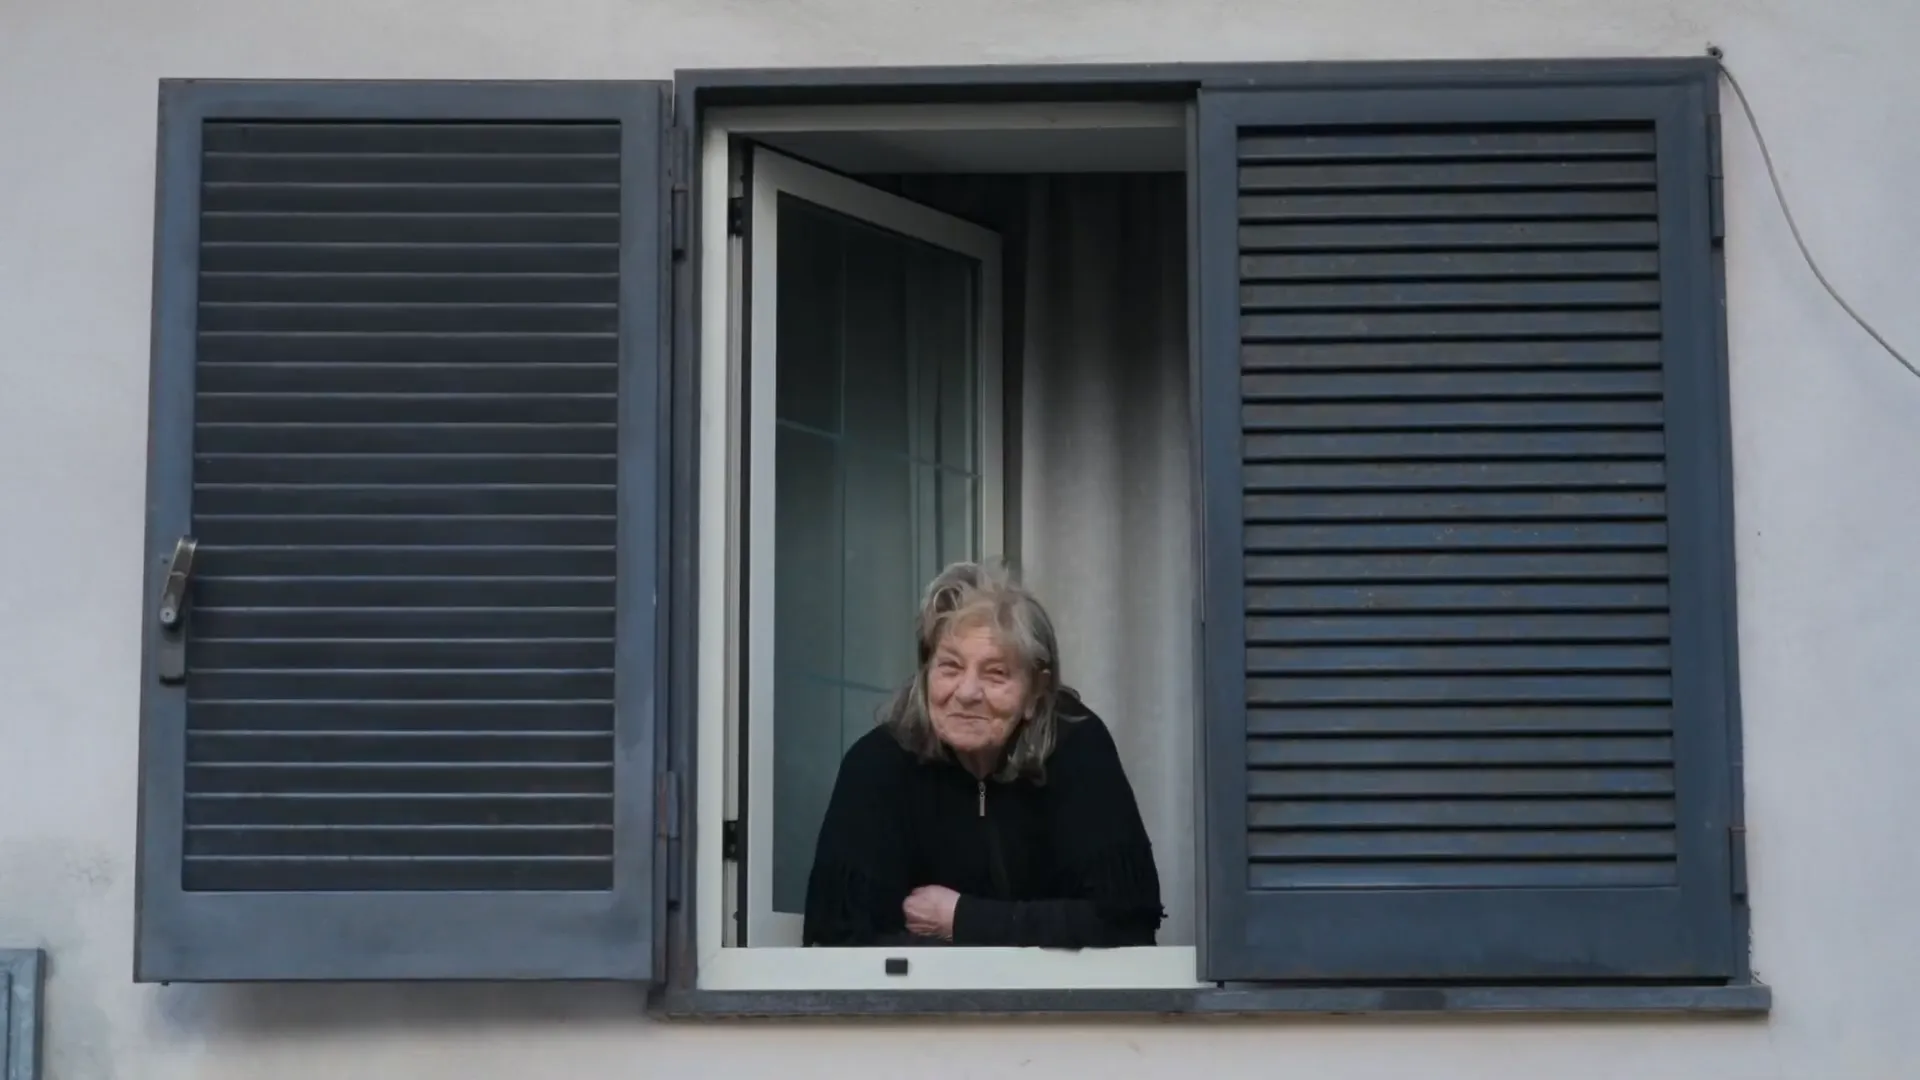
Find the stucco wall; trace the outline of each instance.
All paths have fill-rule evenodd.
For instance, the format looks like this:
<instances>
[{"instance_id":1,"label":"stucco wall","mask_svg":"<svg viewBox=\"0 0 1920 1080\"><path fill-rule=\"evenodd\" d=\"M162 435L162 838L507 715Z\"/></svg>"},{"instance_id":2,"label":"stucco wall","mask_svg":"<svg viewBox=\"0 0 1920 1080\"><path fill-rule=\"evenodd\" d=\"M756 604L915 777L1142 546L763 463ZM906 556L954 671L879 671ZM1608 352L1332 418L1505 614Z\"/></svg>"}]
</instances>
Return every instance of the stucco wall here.
<instances>
[{"instance_id":1,"label":"stucco wall","mask_svg":"<svg viewBox=\"0 0 1920 1080\"><path fill-rule=\"evenodd\" d=\"M53 953L47 1044L52 1077L257 1078L738 1075L839 1076L1163 1075L1508 1077L1713 1076L1838 1078L1920 1076L1920 850L1912 829L1920 810L1920 389L1816 291L1766 190L1751 136L1729 108L1727 144L1740 600L1756 964L1778 1004L1767 1022L1399 1022L666 1025L643 1019L638 994L599 989L153 988L129 983L155 81L162 77L664 78L676 67L1034 61L1576 56L1695 53L1709 38L1723 45L1761 108L1804 227L1840 286L1894 338L1920 352L1911 252L1920 247L1920 65L1920 6L1908 0L1184 0L1178 6L1134 0L764 0L585 0L548 6L513 0L0 0L0 720L0 944L44 943Z\"/></svg>"}]
</instances>

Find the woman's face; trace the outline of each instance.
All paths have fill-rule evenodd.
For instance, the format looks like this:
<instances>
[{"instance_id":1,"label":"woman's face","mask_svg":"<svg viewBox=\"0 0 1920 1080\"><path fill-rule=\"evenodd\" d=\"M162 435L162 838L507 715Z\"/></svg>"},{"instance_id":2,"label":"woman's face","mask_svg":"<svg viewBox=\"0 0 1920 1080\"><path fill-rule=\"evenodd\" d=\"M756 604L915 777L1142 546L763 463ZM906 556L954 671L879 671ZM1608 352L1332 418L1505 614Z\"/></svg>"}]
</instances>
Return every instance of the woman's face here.
<instances>
[{"instance_id":1,"label":"woman's face","mask_svg":"<svg viewBox=\"0 0 1920 1080\"><path fill-rule=\"evenodd\" d=\"M956 752L964 755L996 752L1006 743L1027 708L1032 690L1031 678L1015 656L988 627L973 626L952 629L940 643L931 659L927 682L931 719L939 738Z\"/></svg>"}]
</instances>

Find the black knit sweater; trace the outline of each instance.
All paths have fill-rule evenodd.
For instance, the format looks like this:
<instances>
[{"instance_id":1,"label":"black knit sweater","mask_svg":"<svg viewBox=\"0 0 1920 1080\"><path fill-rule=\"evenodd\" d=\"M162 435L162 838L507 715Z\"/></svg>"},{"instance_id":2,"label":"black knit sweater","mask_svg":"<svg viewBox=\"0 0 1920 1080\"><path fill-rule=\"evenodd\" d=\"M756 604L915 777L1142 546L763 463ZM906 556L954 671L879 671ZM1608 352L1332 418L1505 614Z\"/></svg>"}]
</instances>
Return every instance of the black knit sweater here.
<instances>
[{"instance_id":1,"label":"black knit sweater","mask_svg":"<svg viewBox=\"0 0 1920 1080\"><path fill-rule=\"evenodd\" d=\"M1062 692L1056 748L1046 763L1045 783L980 781L951 759L922 763L883 728L875 728L852 746L842 762L820 834L807 895L803 942L811 946L938 944L907 935L902 901L915 887L940 884L961 893L954 919L954 945L1074 948L1152 945L1163 915L1157 873L1145 828L1110 734L1102 721L1068 692Z\"/></svg>"}]
</instances>

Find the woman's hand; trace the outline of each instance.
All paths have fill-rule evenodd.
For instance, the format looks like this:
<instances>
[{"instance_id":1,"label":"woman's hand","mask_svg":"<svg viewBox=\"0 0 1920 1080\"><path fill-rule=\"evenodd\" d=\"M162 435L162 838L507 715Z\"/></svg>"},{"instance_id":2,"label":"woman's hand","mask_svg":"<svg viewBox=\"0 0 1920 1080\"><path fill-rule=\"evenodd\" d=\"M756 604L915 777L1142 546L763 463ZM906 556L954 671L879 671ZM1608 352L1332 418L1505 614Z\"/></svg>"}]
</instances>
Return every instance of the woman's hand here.
<instances>
[{"instance_id":1,"label":"woman's hand","mask_svg":"<svg viewBox=\"0 0 1920 1080\"><path fill-rule=\"evenodd\" d=\"M953 922L960 894L945 886L927 885L915 889L903 902L906 929L914 934L951 941L953 936Z\"/></svg>"}]
</instances>

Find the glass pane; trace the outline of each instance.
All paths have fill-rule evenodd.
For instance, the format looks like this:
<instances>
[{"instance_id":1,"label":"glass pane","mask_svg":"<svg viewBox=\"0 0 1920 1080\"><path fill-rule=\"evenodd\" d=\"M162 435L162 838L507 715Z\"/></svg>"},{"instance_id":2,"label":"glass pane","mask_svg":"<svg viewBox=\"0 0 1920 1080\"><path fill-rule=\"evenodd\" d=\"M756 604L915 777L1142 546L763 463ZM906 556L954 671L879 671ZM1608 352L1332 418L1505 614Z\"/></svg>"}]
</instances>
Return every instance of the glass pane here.
<instances>
[{"instance_id":1,"label":"glass pane","mask_svg":"<svg viewBox=\"0 0 1920 1080\"><path fill-rule=\"evenodd\" d=\"M872 448L903 455L909 450L907 438L911 419L908 407L908 327L901 266L910 242L900 237L857 225L845 224L845 293L841 299L845 374L842 404L846 435Z\"/></svg>"},{"instance_id":2,"label":"glass pane","mask_svg":"<svg viewBox=\"0 0 1920 1080\"><path fill-rule=\"evenodd\" d=\"M843 242L846 228L841 219L784 194L779 201L778 224L776 414L780 419L835 433L840 427L840 361L843 345L842 306L846 291L843 276Z\"/></svg>"},{"instance_id":3,"label":"glass pane","mask_svg":"<svg viewBox=\"0 0 1920 1080\"><path fill-rule=\"evenodd\" d=\"M913 333L923 359L924 378L938 386L934 416L936 458L947 466L976 471L975 438L977 429L976 320L975 285L978 264L946 252L930 251L924 257L916 280L922 283L921 304L916 307Z\"/></svg>"},{"instance_id":4,"label":"glass pane","mask_svg":"<svg viewBox=\"0 0 1920 1080\"><path fill-rule=\"evenodd\" d=\"M844 647L841 674L848 683L884 690L909 676L914 660L912 624L918 598L913 538L918 526L911 497L911 463L901 457L877 455L855 449L845 454Z\"/></svg>"},{"instance_id":5,"label":"glass pane","mask_svg":"<svg viewBox=\"0 0 1920 1080\"><path fill-rule=\"evenodd\" d=\"M837 442L814 432L782 426L776 429L775 606L775 662L780 666L832 678L841 675L841 572L844 548L840 507L841 472Z\"/></svg>"},{"instance_id":6,"label":"glass pane","mask_svg":"<svg viewBox=\"0 0 1920 1080\"><path fill-rule=\"evenodd\" d=\"M840 688L829 680L784 668L775 676L778 717L775 733L772 881L773 908L777 912L803 913L807 882L820 827L843 752L844 709Z\"/></svg>"},{"instance_id":7,"label":"glass pane","mask_svg":"<svg viewBox=\"0 0 1920 1080\"><path fill-rule=\"evenodd\" d=\"M913 620L922 586L949 562L975 557L977 384L973 358L977 267L972 260L782 196L780 211L777 341L775 540L773 891L775 911L802 912L818 830L844 750L871 729L892 691L911 674L914 657Z\"/></svg>"},{"instance_id":8,"label":"glass pane","mask_svg":"<svg viewBox=\"0 0 1920 1080\"><path fill-rule=\"evenodd\" d=\"M893 695L849 686L842 689L842 698L844 711L841 744L840 749L842 754L879 722L881 711Z\"/></svg>"}]
</instances>

